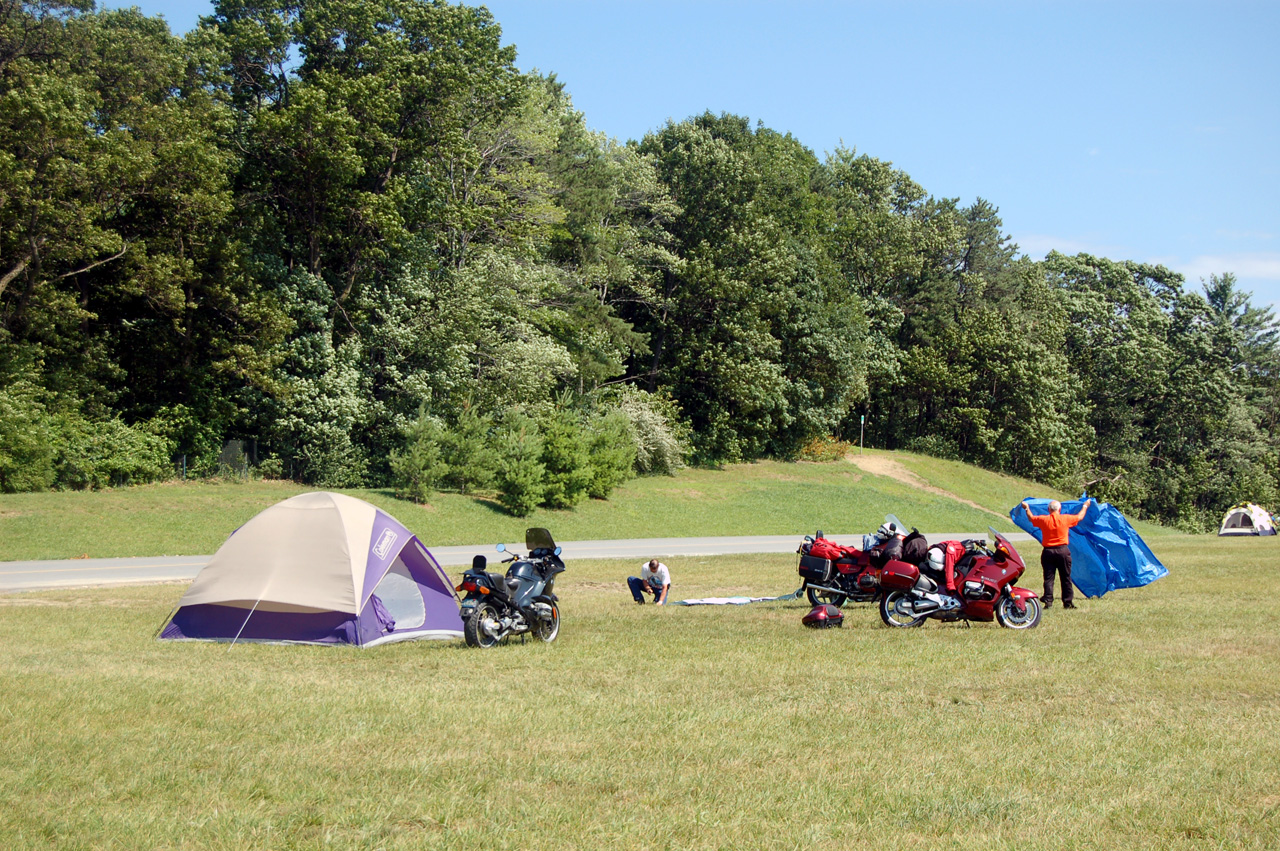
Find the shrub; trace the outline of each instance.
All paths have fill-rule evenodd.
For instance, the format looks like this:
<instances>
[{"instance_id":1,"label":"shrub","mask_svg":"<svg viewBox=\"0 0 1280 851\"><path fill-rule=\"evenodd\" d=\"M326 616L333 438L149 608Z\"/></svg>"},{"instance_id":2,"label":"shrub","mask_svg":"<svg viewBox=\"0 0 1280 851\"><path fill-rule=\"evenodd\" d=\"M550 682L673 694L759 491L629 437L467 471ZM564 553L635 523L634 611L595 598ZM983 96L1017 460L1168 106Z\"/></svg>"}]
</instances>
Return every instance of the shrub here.
<instances>
[{"instance_id":1,"label":"shrub","mask_svg":"<svg viewBox=\"0 0 1280 851\"><path fill-rule=\"evenodd\" d=\"M492 418L486 415L479 415L471 405L464 405L453 427L440 434L439 444L443 462L448 466L443 480L464 494L474 489L489 487L494 481L496 460L491 444Z\"/></svg>"},{"instance_id":2,"label":"shrub","mask_svg":"<svg viewBox=\"0 0 1280 851\"><path fill-rule=\"evenodd\" d=\"M639 473L672 475L683 466L688 449L688 426L681 421L678 406L668 397L629 387L619 389L616 406L626 415L636 453L635 467Z\"/></svg>"},{"instance_id":3,"label":"shrub","mask_svg":"<svg viewBox=\"0 0 1280 851\"><path fill-rule=\"evenodd\" d=\"M587 436L577 415L567 408L555 408L540 422L543 443L541 461L545 469L545 490L542 504L554 508L571 508L586 498L592 475Z\"/></svg>"},{"instance_id":4,"label":"shrub","mask_svg":"<svg viewBox=\"0 0 1280 851\"><path fill-rule=\"evenodd\" d=\"M905 447L909 451L946 460L964 460L960 448L953 440L937 435L926 435L912 438Z\"/></svg>"},{"instance_id":5,"label":"shrub","mask_svg":"<svg viewBox=\"0 0 1280 851\"><path fill-rule=\"evenodd\" d=\"M269 455L261 460L255 469L258 476L264 479L280 479L284 478L284 465L282 460L278 457L274 455Z\"/></svg>"},{"instance_id":6,"label":"shrub","mask_svg":"<svg viewBox=\"0 0 1280 851\"><path fill-rule=\"evenodd\" d=\"M811 439L800 449L799 458L806 461L817 462L830 462L842 459L854 448L853 444L828 436L819 436Z\"/></svg>"},{"instance_id":7,"label":"shrub","mask_svg":"<svg viewBox=\"0 0 1280 851\"><path fill-rule=\"evenodd\" d=\"M10 493L48 489L53 486L56 479L55 458L49 416L40 400L41 390L24 379L0 390L0 492Z\"/></svg>"},{"instance_id":8,"label":"shrub","mask_svg":"<svg viewBox=\"0 0 1280 851\"><path fill-rule=\"evenodd\" d=\"M613 489L634 476L637 450L627 416L619 410L612 410L596 417L590 427L588 440L589 460L591 475L587 489L589 497L605 499Z\"/></svg>"},{"instance_id":9,"label":"shrub","mask_svg":"<svg viewBox=\"0 0 1280 851\"><path fill-rule=\"evenodd\" d=\"M114 419L96 422L86 420L77 414L63 414L58 419L59 436L56 461L57 485L74 489L99 488L157 481L169 478L173 472L170 456L171 444L162 438Z\"/></svg>"},{"instance_id":10,"label":"shrub","mask_svg":"<svg viewBox=\"0 0 1280 851\"><path fill-rule=\"evenodd\" d=\"M409 426L406 436L406 444L403 450L392 452L389 460L393 485L396 496L420 503L427 502L436 485L448 471L448 465L443 461L441 445L443 430L438 421L421 409L418 419Z\"/></svg>"},{"instance_id":11,"label":"shrub","mask_svg":"<svg viewBox=\"0 0 1280 851\"><path fill-rule=\"evenodd\" d=\"M523 517L531 513L544 499L546 470L541 461L544 447L537 423L522 413L513 413L506 417L496 442L499 448L496 464L496 483L501 504L513 515Z\"/></svg>"}]
</instances>

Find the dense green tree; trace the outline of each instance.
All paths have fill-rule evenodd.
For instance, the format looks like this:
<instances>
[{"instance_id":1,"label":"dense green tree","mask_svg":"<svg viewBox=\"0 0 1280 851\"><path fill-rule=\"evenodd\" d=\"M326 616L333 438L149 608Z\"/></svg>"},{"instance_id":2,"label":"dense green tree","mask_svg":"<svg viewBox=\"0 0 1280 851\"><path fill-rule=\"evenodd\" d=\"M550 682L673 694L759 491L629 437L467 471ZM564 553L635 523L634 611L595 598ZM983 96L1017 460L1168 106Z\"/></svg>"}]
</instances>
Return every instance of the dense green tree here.
<instances>
[{"instance_id":1,"label":"dense green tree","mask_svg":"<svg viewBox=\"0 0 1280 851\"><path fill-rule=\"evenodd\" d=\"M500 503L515 516L527 516L543 502L546 485L546 470L542 462L543 452L543 441L536 421L522 412L511 410L504 415L498 434L496 483Z\"/></svg>"},{"instance_id":2,"label":"dense green tree","mask_svg":"<svg viewBox=\"0 0 1280 851\"><path fill-rule=\"evenodd\" d=\"M630 424L626 415L619 410L601 412L588 423L588 438L587 445L591 475L587 488L588 496L598 499L606 499L613 489L634 477L637 449L630 432Z\"/></svg>"},{"instance_id":3,"label":"dense green tree","mask_svg":"<svg viewBox=\"0 0 1280 851\"><path fill-rule=\"evenodd\" d=\"M652 160L680 209L668 228L685 263L665 272L653 300L633 314L637 328L651 335L650 385L668 388L690 420L695 457L711 462L794 452L806 439L834 427L863 392L861 301L840 282L820 242L829 210L811 186L819 162L795 140L762 128L753 130L745 118L707 114L648 136L639 149Z\"/></svg>"},{"instance_id":4,"label":"dense green tree","mask_svg":"<svg viewBox=\"0 0 1280 851\"><path fill-rule=\"evenodd\" d=\"M792 456L809 441L866 425L873 445L913 448L1094 492L1137 514L1202 529L1230 503L1280 495L1280 323L1222 274L1190 293L1179 276L1158 266L1054 253L1041 264L1020 256L990 201L935 198L894 165L842 147L820 161L796 139L734 115L704 113L623 145L592 131L555 75L522 74L489 11L437 0L222 0L187 38L135 10L95 12L87 0L0 1L0 490L100 486L164 476L171 457L195 474L212 472L225 439L240 437L282 474L327 487L388 484L419 500L441 481L467 492L494 486L515 515L604 495L633 472L671 472L684 463Z\"/></svg>"},{"instance_id":5,"label":"dense green tree","mask_svg":"<svg viewBox=\"0 0 1280 851\"><path fill-rule=\"evenodd\" d=\"M286 325L273 303L243 271L223 225L232 208L227 111L212 92L208 71L214 51L204 42L172 38L163 20L144 17L134 10L79 15L75 4L5 4L0 44L15 38L21 49L0 48L7 58L0 73L0 348L0 376L36 368L55 408L107 422L115 412L131 422L155 419L180 453L201 449L186 440L189 430L168 428L190 411L213 436L206 451L239 419L235 396L241 388L271 386L275 362L272 352Z\"/></svg>"},{"instance_id":6,"label":"dense green tree","mask_svg":"<svg viewBox=\"0 0 1280 851\"><path fill-rule=\"evenodd\" d=\"M448 469L443 480L465 494L477 488L484 489L493 483L496 465L496 457L492 447L493 420L491 416L478 412L472 405L464 405L450 428L443 432L440 439L442 458Z\"/></svg>"},{"instance_id":7,"label":"dense green tree","mask_svg":"<svg viewBox=\"0 0 1280 851\"><path fill-rule=\"evenodd\" d=\"M406 431L404 448L392 451L389 461L392 480L397 496L425 504L435 488L448 472L448 464L444 461L442 449L443 426L422 407L418 417Z\"/></svg>"},{"instance_id":8,"label":"dense green tree","mask_svg":"<svg viewBox=\"0 0 1280 851\"><path fill-rule=\"evenodd\" d=\"M558 405L547 410L539 419L542 447L540 461L544 471L542 504L552 508L571 508L585 499L593 477L588 434L584 428L578 412L563 405Z\"/></svg>"}]
</instances>

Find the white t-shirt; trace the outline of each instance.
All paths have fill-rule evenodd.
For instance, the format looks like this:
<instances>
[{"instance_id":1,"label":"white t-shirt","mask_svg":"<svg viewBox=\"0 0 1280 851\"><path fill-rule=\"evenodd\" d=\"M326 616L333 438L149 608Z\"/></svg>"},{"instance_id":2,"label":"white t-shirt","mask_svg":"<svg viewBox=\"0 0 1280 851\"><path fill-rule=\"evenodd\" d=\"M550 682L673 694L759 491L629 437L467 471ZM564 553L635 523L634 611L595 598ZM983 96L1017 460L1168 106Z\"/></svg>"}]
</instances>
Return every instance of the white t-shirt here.
<instances>
[{"instance_id":1,"label":"white t-shirt","mask_svg":"<svg viewBox=\"0 0 1280 851\"><path fill-rule=\"evenodd\" d=\"M640 579L645 583L651 585L656 584L659 588L670 584L670 580L669 569L665 564L659 563L656 570L651 570L648 562L645 562L642 568Z\"/></svg>"}]
</instances>

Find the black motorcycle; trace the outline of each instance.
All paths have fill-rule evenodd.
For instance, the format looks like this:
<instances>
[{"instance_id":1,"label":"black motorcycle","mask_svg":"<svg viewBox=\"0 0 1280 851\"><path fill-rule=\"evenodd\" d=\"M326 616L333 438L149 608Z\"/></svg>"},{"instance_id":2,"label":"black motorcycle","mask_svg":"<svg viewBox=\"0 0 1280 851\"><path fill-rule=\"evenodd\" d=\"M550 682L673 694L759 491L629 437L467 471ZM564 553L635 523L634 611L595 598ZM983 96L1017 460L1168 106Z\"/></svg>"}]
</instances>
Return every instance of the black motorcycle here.
<instances>
[{"instance_id":1,"label":"black motorcycle","mask_svg":"<svg viewBox=\"0 0 1280 851\"><path fill-rule=\"evenodd\" d=\"M467 645L477 647L492 647L509 636L530 634L545 642L552 642L558 635L560 620L557 596L553 593L555 576L566 569L560 558L561 548L556 546L549 531L543 528L531 528L526 531L527 558L514 553L502 562L511 564L505 575L486 571L487 561L483 555L477 555L455 590L467 593L460 606ZM498 552L507 552L504 544L497 544Z\"/></svg>"}]
</instances>

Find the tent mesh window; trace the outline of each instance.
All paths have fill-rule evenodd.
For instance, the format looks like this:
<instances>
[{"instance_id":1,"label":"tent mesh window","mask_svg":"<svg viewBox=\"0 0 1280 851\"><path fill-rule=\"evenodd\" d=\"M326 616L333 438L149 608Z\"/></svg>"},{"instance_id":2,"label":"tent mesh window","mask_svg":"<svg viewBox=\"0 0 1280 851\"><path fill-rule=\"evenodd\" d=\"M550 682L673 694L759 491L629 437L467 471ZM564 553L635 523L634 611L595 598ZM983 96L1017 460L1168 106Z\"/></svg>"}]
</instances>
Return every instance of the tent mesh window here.
<instances>
[{"instance_id":1,"label":"tent mesh window","mask_svg":"<svg viewBox=\"0 0 1280 851\"><path fill-rule=\"evenodd\" d=\"M425 604L418 586L411 576L405 564L398 558L374 590L389 614L395 621L397 631L421 627L425 624L426 616Z\"/></svg>"}]
</instances>

